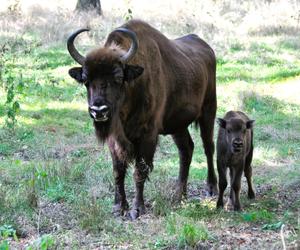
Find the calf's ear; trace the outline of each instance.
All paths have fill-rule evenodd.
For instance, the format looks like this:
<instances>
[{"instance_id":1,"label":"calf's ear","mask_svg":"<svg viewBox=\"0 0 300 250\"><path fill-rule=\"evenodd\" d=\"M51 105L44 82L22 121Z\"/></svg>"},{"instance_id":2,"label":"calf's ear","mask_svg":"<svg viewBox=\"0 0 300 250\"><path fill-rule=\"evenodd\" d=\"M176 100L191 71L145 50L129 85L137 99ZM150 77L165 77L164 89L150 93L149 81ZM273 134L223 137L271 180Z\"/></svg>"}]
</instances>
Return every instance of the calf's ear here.
<instances>
[{"instance_id":1,"label":"calf's ear","mask_svg":"<svg viewBox=\"0 0 300 250\"><path fill-rule=\"evenodd\" d=\"M246 122L246 126L248 130L249 129L253 128L253 127L255 120L250 120Z\"/></svg>"},{"instance_id":2,"label":"calf's ear","mask_svg":"<svg viewBox=\"0 0 300 250\"><path fill-rule=\"evenodd\" d=\"M225 129L226 127L226 120L225 120L221 118L217 118L217 123L218 123L220 127Z\"/></svg>"},{"instance_id":3,"label":"calf's ear","mask_svg":"<svg viewBox=\"0 0 300 250\"><path fill-rule=\"evenodd\" d=\"M135 79L143 73L144 69L144 68L137 65L127 65L126 63L124 71L124 80L127 81L131 81Z\"/></svg>"},{"instance_id":4,"label":"calf's ear","mask_svg":"<svg viewBox=\"0 0 300 250\"><path fill-rule=\"evenodd\" d=\"M77 82L82 83L86 81L86 78L84 74L83 75L83 71L82 67L74 67L70 69L68 73L69 73L69 75L77 81Z\"/></svg>"}]
</instances>

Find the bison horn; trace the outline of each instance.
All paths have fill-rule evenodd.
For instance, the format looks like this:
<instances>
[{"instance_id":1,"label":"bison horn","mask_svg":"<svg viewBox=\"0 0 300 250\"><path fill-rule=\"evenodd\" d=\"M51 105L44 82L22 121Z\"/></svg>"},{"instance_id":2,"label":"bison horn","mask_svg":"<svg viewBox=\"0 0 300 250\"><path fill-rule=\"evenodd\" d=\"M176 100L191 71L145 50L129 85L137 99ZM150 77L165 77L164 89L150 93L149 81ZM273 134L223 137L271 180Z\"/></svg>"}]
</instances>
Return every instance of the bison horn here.
<instances>
[{"instance_id":1,"label":"bison horn","mask_svg":"<svg viewBox=\"0 0 300 250\"><path fill-rule=\"evenodd\" d=\"M115 32L122 32L126 34L132 41L131 45L127 53L124 54L121 58L121 62L126 63L134 56L137 51L138 47L138 42L136 34L132 31L125 28L118 28L113 31Z\"/></svg>"},{"instance_id":2,"label":"bison horn","mask_svg":"<svg viewBox=\"0 0 300 250\"><path fill-rule=\"evenodd\" d=\"M87 31L89 31L89 29L80 29L70 35L67 41L67 47L69 52L73 59L81 65L83 65L85 60L85 57L81 55L75 47L74 45L74 41L77 36L81 33Z\"/></svg>"}]
</instances>

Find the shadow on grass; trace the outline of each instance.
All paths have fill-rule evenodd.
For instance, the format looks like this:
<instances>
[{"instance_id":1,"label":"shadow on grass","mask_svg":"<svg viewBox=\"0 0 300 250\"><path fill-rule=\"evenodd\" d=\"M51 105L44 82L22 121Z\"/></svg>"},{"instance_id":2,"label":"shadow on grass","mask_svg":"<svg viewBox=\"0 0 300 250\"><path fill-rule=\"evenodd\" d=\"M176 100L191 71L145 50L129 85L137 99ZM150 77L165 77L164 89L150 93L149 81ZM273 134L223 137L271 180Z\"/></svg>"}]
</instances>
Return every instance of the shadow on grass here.
<instances>
[{"instance_id":1,"label":"shadow on grass","mask_svg":"<svg viewBox=\"0 0 300 250\"><path fill-rule=\"evenodd\" d=\"M255 139L257 140L256 145L262 145L270 147L278 151L280 157L287 158L291 157L295 160L299 160L300 150L299 146L300 134L300 121L299 117L300 113L300 105L283 101L268 95L260 95L254 92L250 92L246 91L241 93L244 109L252 118L256 119Z\"/></svg>"}]
</instances>

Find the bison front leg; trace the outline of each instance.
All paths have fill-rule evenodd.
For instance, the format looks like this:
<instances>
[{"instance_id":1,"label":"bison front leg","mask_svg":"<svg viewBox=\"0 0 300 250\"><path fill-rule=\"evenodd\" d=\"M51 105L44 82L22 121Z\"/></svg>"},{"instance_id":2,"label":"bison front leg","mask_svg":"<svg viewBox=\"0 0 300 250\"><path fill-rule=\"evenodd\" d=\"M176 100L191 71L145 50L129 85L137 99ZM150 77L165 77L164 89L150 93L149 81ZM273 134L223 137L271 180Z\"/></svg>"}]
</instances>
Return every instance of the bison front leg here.
<instances>
[{"instance_id":1,"label":"bison front leg","mask_svg":"<svg viewBox=\"0 0 300 250\"><path fill-rule=\"evenodd\" d=\"M129 206L128 207L128 203L126 199L126 195L124 185L124 181L126 173L126 168L127 168L126 164L120 163L118 163L114 168L115 188L115 197L113 209L113 213L117 216L121 216L124 215L125 211L127 211Z\"/></svg>"},{"instance_id":2,"label":"bison front leg","mask_svg":"<svg viewBox=\"0 0 300 250\"><path fill-rule=\"evenodd\" d=\"M140 159L135 168L134 175L135 187L136 191L134 199L132 208L130 212L130 216L133 220L137 218L145 213L144 199L143 194L144 188L144 184L152 167L148 162L148 164L142 159Z\"/></svg>"},{"instance_id":3,"label":"bison front leg","mask_svg":"<svg viewBox=\"0 0 300 250\"><path fill-rule=\"evenodd\" d=\"M115 182L115 196L113 210L114 215L118 216L122 216L128 209L128 203L126 199L126 195L124 186L124 182L127 168L127 166L126 162L124 162L118 159L118 158L112 149L110 147L113 163L113 171Z\"/></svg>"},{"instance_id":4,"label":"bison front leg","mask_svg":"<svg viewBox=\"0 0 300 250\"><path fill-rule=\"evenodd\" d=\"M143 140L138 145L136 149L137 155L135 169L134 174L135 188L136 190L132 208L130 212L130 216L133 220L137 218L141 215L145 213L144 199L143 194L144 188L144 184L150 172L153 168L153 159L157 141L156 136L155 139L151 139Z\"/></svg>"}]
</instances>

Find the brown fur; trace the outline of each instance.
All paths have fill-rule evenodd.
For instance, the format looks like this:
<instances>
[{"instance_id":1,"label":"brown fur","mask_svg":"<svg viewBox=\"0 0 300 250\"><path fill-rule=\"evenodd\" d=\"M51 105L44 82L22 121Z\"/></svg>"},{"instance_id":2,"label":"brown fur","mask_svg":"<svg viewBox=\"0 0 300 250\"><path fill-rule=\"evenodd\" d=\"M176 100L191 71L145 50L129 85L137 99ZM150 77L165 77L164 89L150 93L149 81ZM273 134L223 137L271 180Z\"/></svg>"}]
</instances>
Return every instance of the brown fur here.
<instances>
[{"instance_id":1,"label":"brown fur","mask_svg":"<svg viewBox=\"0 0 300 250\"><path fill-rule=\"evenodd\" d=\"M234 210L240 210L241 208L239 196L240 194L242 173L244 172L248 183L248 198L253 199L255 196L252 184L252 169L251 164L253 152L253 120L250 120L244 112L236 111L228 111L223 119L217 119L220 126L217 141L217 165L219 177L219 196L217 204L217 207L223 207L223 194L227 186L226 173L228 167L230 171L231 188L230 195L231 200Z\"/></svg>"},{"instance_id":2,"label":"brown fur","mask_svg":"<svg viewBox=\"0 0 300 250\"><path fill-rule=\"evenodd\" d=\"M212 160L214 151L213 136L213 131L216 108L216 62L214 53L208 44L195 35L188 35L174 40L170 40L157 30L141 20L133 20L121 26L136 33L139 43L139 47L135 55L128 64L143 67L144 72L134 80L122 82L121 90L115 91L112 95L115 99L112 104L112 119L105 125L94 122L97 136L101 141L108 140L113 160L116 184L115 212L120 213L128 206L124 189L124 179L127 162L134 160L136 165L134 177L136 181L136 194L131 215L133 219L143 212L144 208L143 199L143 189L144 181L152 167L153 158L159 134L171 134L178 148L180 157L180 167L178 185L178 200L186 191L187 179L194 146L193 142L189 134L187 127L193 122L199 125L208 163L208 177L207 181L210 195L217 191L216 178ZM126 77L126 65L122 65L118 59L130 48L130 40L121 32L111 32L108 37L104 47L94 50L87 55L83 69L91 80L94 91L102 92L98 88L106 77L114 78L114 76L107 76L115 67L123 68L124 78Z\"/></svg>"}]
</instances>

